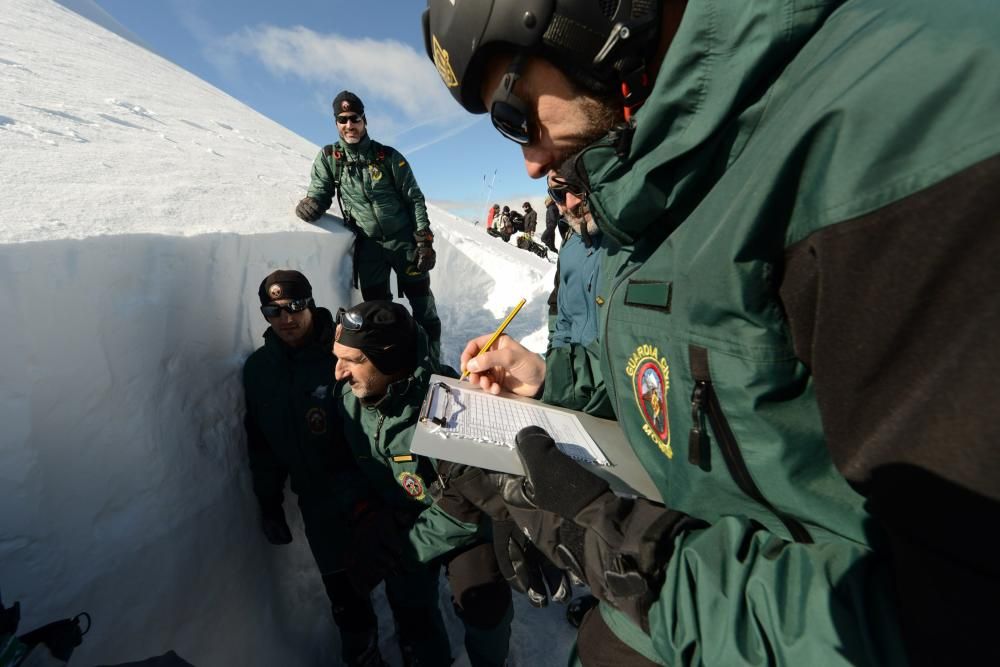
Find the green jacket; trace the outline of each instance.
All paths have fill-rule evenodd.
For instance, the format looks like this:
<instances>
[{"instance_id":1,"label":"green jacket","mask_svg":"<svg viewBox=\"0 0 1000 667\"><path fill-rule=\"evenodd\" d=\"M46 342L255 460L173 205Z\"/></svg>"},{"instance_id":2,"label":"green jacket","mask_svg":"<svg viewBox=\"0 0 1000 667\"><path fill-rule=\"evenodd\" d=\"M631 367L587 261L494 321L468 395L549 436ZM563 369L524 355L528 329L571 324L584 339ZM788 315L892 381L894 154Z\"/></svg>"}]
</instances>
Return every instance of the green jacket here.
<instances>
[{"instance_id":1,"label":"green jacket","mask_svg":"<svg viewBox=\"0 0 1000 667\"><path fill-rule=\"evenodd\" d=\"M343 439L336 416L328 405L328 390L334 385L333 368L335 360L331 351L333 328L332 316L328 310L318 307L314 312L315 339L305 347L290 349L268 328L264 335L265 344L246 360L243 371L246 411L245 421L249 459L254 491L265 514L281 510L285 480L290 478L291 490L297 495L309 543L321 572L328 573L341 568L344 548L342 537L347 531L347 519L355 503L369 492L356 473L357 468Z\"/></svg>"},{"instance_id":2,"label":"green jacket","mask_svg":"<svg viewBox=\"0 0 1000 667\"><path fill-rule=\"evenodd\" d=\"M602 373L619 421L669 507L708 521L712 527L680 535L658 601L650 611L651 642L607 606L601 611L617 631L663 664L895 664L907 660L900 641L900 611L925 604L904 629L911 657L920 647L953 612L933 607L931 578L960 576L979 555L955 549L948 531L914 520L910 508L925 502L914 470L957 482L996 501L1000 479L985 433L997 434L996 417L970 407L975 420L957 439L951 405L978 405L974 389L996 396L996 355L970 357L963 366L938 361L944 351L968 358L989 332L962 311L997 322L996 300L955 285L989 260L963 261L989 238L996 265L997 198L983 199L997 176L1000 150L1000 4L991 1L861 0L690 2L647 102L637 113L629 155L619 160L607 140L582 155L593 191L591 201L607 237ZM930 539L929 554L950 566L927 573L907 560ZM955 395L940 401L920 388L932 385ZM964 465L967 446L984 466ZM961 330L958 352L945 336Z\"/></svg>"},{"instance_id":3,"label":"green jacket","mask_svg":"<svg viewBox=\"0 0 1000 667\"><path fill-rule=\"evenodd\" d=\"M413 526L408 534L412 552L407 556L421 562L426 562L455 548L470 544L481 538L478 523L464 521L450 515L433 503L429 487L437 478L434 460L410 452L410 444L432 373L454 375L445 367L440 367L428 355L428 345L425 332L418 328L420 364L411 375L390 385L385 397L374 405L363 405L345 382L336 387L338 415L343 424L344 433L357 462L385 505L397 508L401 514L413 516Z\"/></svg>"},{"instance_id":4,"label":"green jacket","mask_svg":"<svg viewBox=\"0 0 1000 667\"><path fill-rule=\"evenodd\" d=\"M323 211L331 207L338 181L345 214L353 217L361 233L368 237L379 240L391 237L406 229L415 231L429 229L429 223L424 198L407 160L396 150L373 141L366 135L358 144L352 145L339 141L327 150L321 150L313 162L308 196L317 199Z\"/></svg>"}]
</instances>

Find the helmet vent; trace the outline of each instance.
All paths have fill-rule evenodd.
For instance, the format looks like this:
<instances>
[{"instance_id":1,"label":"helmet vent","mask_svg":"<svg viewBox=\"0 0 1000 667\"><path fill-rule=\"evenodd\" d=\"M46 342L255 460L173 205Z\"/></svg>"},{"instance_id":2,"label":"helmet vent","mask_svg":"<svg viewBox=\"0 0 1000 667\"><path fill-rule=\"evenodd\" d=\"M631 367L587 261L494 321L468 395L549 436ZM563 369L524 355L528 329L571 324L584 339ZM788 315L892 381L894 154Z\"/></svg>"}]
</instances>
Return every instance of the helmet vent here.
<instances>
[{"instance_id":1,"label":"helmet vent","mask_svg":"<svg viewBox=\"0 0 1000 667\"><path fill-rule=\"evenodd\" d=\"M600 9L602 14L610 20L614 17L617 11L620 0L599 0Z\"/></svg>"}]
</instances>

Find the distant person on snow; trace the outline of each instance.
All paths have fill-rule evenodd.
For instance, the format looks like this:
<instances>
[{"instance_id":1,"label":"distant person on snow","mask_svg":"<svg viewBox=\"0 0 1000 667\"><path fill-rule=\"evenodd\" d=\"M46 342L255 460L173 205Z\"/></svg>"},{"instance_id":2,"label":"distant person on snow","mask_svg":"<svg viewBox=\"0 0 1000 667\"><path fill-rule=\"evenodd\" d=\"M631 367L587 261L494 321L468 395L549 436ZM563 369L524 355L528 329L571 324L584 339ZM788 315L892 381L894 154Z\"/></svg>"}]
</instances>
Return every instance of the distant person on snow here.
<instances>
[{"instance_id":1,"label":"distant person on snow","mask_svg":"<svg viewBox=\"0 0 1000 667\"><path fill-rule=\"evenodd\" d=\"M341 657L346 664L361 666L380 665L377 642L377 621L369 596L355 592L343 570L350 516L371 497L346 444L334 410L327 405L327 390L334 385L333 318L328 309L316 307L308 279L298 271L278 270L267 276L259 286L260 309L269 326L264 335L264 344L247 359L243 371L246 406L245 426L253 489L259 503L263 533L271 545L286 545L293 540L283 509L284 482L289 478L303 517L306 536L332 606L334 620L341 632Z\"/></svg>"},{"instance_id":2,"label":"distant person on snow","mask_svg":"<svg viewBox=\"0 0 1000 667\"><path fill-rule=\"evenodd\" d=\"M393 148L380 144L369 137L363 102L355 94L345 90L337 95L333 104L339 139L336 144L325 146L314 161L308 194L296 207L297 216L308 222L315 222L331 206L334 196L338 197L345 223L357 234L354 252L355 287L359 286L364 300L391 300L390 269L396 274L399 295L408 298L415 318L429 335L432 355L439 359L441 326L430 284L429 271L435 266L436 258L424 197L405 158Z\"/></svg>"},{"instance_id":3,"label":"distant person on snow","mask_svg":"<svg viewBox=\"0 0 1000 667\"><path fill-rule=\"evenodd\" d=\"M524 211L524 224L523 233L531 239L536 229L537 223L537 214L531 206L530 202L524 202L522 207Z\"/></svg>"},{"instance_id":4,"label":"distant person on snow","mask_svg":"<svg viewBox=\"0 0 1000 667\"><path fill-rule=\"evenodd\" d=\"M564 235L566 226L559 208L550 195L545 201L546 213L546 224L545 229L542 233L541 240L551 252L556 252L555 242L555 238L557 227L561 239Z\"/></svg>"},{"instance_id":5,"label":"distant person on snow","mask_svg":"<svg viewBox=\"0 0 1000 667\"><path fill-rule=\"evenodd\" d=\"M513 226L511 222L510 214L511 214L509 206L504 206L500 214L498 223L496 228L505 242L509 241L510 237L513 233Z\"/></svg>"},{"instance_id":6,"label":"distant person on snow","mask_svg":"<svg viewBox=\"0 0 1000 667\"><path fill-rule=\"evenodd\" d=\"M486 222L486 226L487 230L492 229L493 227L494 220L498 213L500 208L498 204L494 204L489 209Z\"/></svg>"}]
</instances>

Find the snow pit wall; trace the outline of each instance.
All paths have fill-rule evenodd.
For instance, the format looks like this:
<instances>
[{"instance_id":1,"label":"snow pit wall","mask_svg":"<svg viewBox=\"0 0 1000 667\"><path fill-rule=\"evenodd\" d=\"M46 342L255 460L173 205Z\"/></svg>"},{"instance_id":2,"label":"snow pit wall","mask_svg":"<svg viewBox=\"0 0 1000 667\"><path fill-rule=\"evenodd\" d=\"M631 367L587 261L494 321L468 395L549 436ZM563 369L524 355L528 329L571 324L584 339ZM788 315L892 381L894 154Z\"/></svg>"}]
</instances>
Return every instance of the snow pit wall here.
<instances>
[{"instance_id":1,"label":"snow pit wall","mask_svg":"<svg viewBox=\"0 0 1000 667\"><path fill-rule=\"evenodd\" d=\"M257 285L274 268L298 268L310 278L318 305L334 308L348 302L350 234L342 229L323 232L195 236L127 235L0 245L0 305L8 320L0 350L0 591L6 604L22 601L22 631L87 610L94 626L74 655L73 664L117 663L158 655L172 649L198 667L330 663L339 653L327 600L307 546L293 496L286 495L285 507L296 538L289 547L271 547L261 535L245 457L241 368L268 326L258 311Z\"/></svg>"}]
</instances>

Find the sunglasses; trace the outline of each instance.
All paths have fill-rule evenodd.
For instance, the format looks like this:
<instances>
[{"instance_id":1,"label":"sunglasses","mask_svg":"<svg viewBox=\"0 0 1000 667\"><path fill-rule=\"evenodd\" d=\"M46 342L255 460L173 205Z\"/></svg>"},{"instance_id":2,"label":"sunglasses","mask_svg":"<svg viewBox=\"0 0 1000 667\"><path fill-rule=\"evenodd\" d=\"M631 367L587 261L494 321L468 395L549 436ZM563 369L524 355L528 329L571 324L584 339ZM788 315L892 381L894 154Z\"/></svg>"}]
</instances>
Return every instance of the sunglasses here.
<instances>
[{"instance_id":1,"label":"sunglasses","mask_svg":"<svg viewBox=\"0 0 1000 667\"><path fill-rule=\"evenodd\" d=\"M311 298L293 300L284 305L271 304L261 306L260 309L265 318L273 318L277 317L284 311L293 314L300 313L313 305L313 299Z\"/></svg>"},{"instance_id":2,"label":"sunglasses","mask_svg":"<svg viewBox=\"0 0 1000 667\"><path fill-rule=\"evenodd\" d=\"M339 115L335 117L338 124L345 125L349 123L353 123L357 124L362 121L362 117L358 115Z\"/></svg>"},{"instance_id":3,"label":"sunglasses","mask_svg":"<svg viewBox=\"0 0 1000 667\"><path fill-rule=\"evenodd\" d=\"M547 190L550 197L559 205L565 206L567 194L571 194L575 197L582 200L586 199L587 195L584 188L574 185L559 177L552 177L550 185Z\"/></svg>"},{"instance_id":4,"label":"sunglasses","mask_svg":"<svg viewBox=\"0 0 1000 667\"><path fill-rule=\"evenodd\" d=\"M517 54L512 60L497 89L491 101L490 114L494 127L506 138L520 145L526 145L530 143L531 137L531 128L529 124L526 104L513 93L514 86L521 77L521 72L525 58L522 54Z\"/></svg>"},{"instance_id":5,"label":"sunglasses","mask_svg":"<svg viewBox=\"0 0 1000 667\"><path fill-rule=\"evenodd\" d=\"M336 319L336 323L342 326L345 330L352 331L358 331L362 329L364 322L363 316L355 312L340 308L337 313Z\"/></svg>"}]
</instances>

